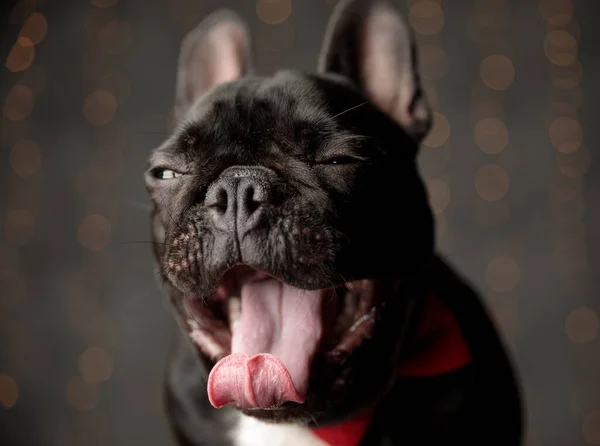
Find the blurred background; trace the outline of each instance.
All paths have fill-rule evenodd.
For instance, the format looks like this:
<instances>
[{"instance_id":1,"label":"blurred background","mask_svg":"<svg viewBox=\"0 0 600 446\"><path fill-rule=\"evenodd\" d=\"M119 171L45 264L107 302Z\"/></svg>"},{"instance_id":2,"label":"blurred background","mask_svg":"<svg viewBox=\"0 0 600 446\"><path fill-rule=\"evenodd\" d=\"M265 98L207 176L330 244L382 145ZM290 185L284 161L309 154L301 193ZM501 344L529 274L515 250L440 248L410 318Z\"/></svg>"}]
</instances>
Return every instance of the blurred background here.
<instances>
[{"instance_id":1,"label":"blurred background","mask_svg":"<svg viewBox=\"0 0 600 446\"><path fill-rule=\"evenodd\" d=\"M36 446L173 445L161 404L161 379L175 324L156 279L150 255L148 207L142 176L148 154L167 134L172 114L176 61L182 36L216 7L231 7L246 19L253 30L257 70L263 74L284 67L313 71L327 20L336 0L19 0L1 0L0 137L0 444L4 446ZM527 446L565 446L600 445L600 401L599 278L599 265L600 184L594 100L600 98L598 0L399 0L420 44L423 81L435 111L435 127L423 146L420 161L438 223L439 248L478 288L489 306L518 367L526 393L528 412Z\"/></svg>"}]
</instances>

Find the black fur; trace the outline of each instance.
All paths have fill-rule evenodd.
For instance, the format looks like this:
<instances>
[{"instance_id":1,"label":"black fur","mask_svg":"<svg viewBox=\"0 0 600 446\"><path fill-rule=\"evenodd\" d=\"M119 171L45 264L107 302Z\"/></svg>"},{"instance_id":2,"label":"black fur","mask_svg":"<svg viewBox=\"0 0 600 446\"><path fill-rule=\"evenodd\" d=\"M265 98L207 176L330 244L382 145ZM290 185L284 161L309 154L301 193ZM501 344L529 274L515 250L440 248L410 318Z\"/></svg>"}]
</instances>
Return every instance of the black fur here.
<instances>
[{"instance_id":1,"label":"black fur","mask_svg":"<svg viewBox=\"0 0 600 446\"><path fill-rule=\"evenodd\" d=\"M378 402L378 413L364 445L378 445L384 437L396 445L429 444L439 441L477 441L495 445L517 446L521 435L521 415L519 397L511 367L489 319L470 288L436 256L433 244L433 219L415 161L419 142L431 124L415 69L411 69L409 78L397 78L413 96L390 98L389 108L374 95L363 68L362 21L378 5L390 6L386 1L355 0L343 2L329 28L317 75L286 71L264 78L249 75L247 34L240 20L228 12L212 16L184 42L178 89L178 108L182 124L152 156L147 176L148 189L154 205L153 226L156 259L185 332L191 296L210 306L212 294L224 272L242 262L306 290L333 287L352 280L375 279L384 297L373 335L351 354L334 359L317 356L312 364L309 393L305 404L286 404L278 410L254 410L251 415L272 421L290 421L318 425L340 422L367 406ZM198 352L183 335L170 363L166 384L166 402L175 433L182 445L229 445L225 434L234 422L233 409L213 409L207 401L206 380L214 361ZM394 374L419 319L423 295L432 289L444 300L460 322L475 359L470 367L443 377L399 381ZM209 66L214 49L206 38L214 27L229 19L231 40L242 77L224 83L212 82L197 65L187 72L195 51ZM416 51L407 39L408 51L397 62L416 67ZM165 168L183 175L166 181L159 178Z\"/></svg>"}]
</instances>

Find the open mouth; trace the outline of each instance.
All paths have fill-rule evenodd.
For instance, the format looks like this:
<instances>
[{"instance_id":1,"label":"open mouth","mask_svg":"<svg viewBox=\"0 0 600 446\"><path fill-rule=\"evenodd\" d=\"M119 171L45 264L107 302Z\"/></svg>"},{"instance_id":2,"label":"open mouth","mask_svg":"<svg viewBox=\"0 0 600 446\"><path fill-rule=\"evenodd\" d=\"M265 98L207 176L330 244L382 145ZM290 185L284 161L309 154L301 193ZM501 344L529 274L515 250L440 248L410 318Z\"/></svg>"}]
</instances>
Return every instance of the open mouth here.
<instances>
[{"instance_id":1,"label":"open mouth","mask_svg":"<svg viewBox=\"0 0 600 446\"><path fill-rule=\"evenodd\" d=\"M230 404L243 409L274 409L285 403L304 403L308 391L311 365L316 354L323 355L328 361L339 362L371 336L378 316L378 294L374 280L348 282L340 286L316 290L303 290L293 287L270 275L245 265L240 265L226 271L210 299L203 299L195 295L186 296L190 334L193 341L207 357L216 362L210 373L208 381L208 393L211 404L217 408Z\"/></svg>"}]
</instances>

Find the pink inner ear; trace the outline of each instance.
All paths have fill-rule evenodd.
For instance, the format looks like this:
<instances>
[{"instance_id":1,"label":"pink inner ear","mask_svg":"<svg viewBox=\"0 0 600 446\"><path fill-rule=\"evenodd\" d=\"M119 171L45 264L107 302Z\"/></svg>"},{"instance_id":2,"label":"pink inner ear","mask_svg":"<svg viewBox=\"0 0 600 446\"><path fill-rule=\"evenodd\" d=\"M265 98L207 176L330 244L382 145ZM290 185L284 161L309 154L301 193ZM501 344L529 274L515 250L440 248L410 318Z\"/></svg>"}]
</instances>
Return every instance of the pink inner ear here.
<instances>
[{"instance_id":1,"label":"pink inner ear","mask_svg":"<svg viewBox=\"0 0 600 446\"><path fill-rule=\"evenodd\" d=\"M242 44L243 37L238 30L228 24L217 28L211 32L209 37L210 47L208 62L210 69L210 74L207 87L211 88L222 83L229 82L242 76L243 55Z\"/></svg>"},{"instance_id":2,"label":"pink inner ear","mask_svg":"<svg viewBox=\"0 0 600 446\"><path fill-rule=\"evenodd\" d=\"M362 73L366 88L372 99L382 110L388 113L402 125L408 127L412 125L413 118L409 113L410 104L415 93L415 89L410 52L410 40L407 32L397 15L383 7L379 7L372 11L365 24L363 38L364 64Z\"/></svg>"}]
</instances>

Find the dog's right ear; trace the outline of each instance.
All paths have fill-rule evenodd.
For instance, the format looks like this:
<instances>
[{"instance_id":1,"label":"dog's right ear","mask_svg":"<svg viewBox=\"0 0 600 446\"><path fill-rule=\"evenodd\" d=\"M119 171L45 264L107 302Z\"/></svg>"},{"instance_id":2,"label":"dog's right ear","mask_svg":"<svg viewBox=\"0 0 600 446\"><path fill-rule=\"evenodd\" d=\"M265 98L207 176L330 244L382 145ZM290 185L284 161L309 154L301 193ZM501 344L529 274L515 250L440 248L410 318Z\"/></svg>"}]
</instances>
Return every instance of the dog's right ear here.
<instances>
[{"instance_id":1,"label":"dog's right ear","mask_svg":"<svg viewBox=\"0 0 600 446\"><path fill-rule=\"evenodd\" d=\"M341 75L351 80L371 101L392 118L417 142L421 141L427 133L431 125L431 111L420 84L416 47L411 30L402 17L398 9L392 0L341 0L336 7L329 22L319 62L318 71L322 73L329 73Z\"/></svg>"},{"instance_id":2,"label":"dog's right ear","mask_svg":"<svg viewBox=\"0 0 600 446\"><path fill-rule=\"evenodd\" d=\"M217 85L237 79L247 74L251 68L251 41L249 32L244 22L234 13L228 10L220 10L211 14L184 38L179 57L176 91L176 100L175 113L179 120L196 101L199 97Z\"/></svg>"}]
</instances>

